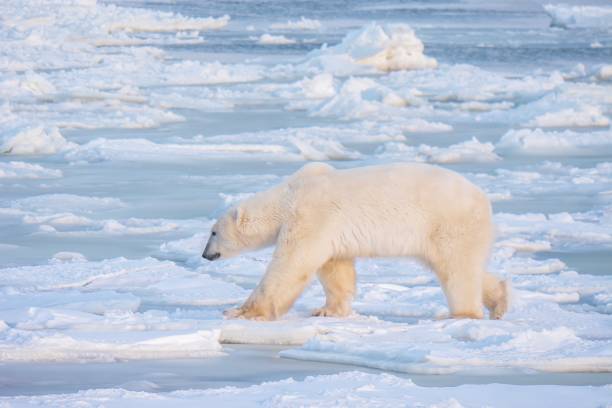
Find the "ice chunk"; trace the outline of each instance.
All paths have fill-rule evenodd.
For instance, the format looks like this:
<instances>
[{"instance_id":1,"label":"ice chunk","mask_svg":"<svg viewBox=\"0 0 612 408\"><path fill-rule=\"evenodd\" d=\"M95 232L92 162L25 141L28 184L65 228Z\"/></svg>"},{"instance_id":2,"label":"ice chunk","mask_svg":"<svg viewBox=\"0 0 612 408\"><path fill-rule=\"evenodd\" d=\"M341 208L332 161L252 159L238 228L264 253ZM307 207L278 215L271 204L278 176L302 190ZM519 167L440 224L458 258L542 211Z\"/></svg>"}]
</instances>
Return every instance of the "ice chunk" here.
<instances>
[{"instance_id":1,"label":"ice chunk","mask_svg":"<svg viewBox=\"0 0 612 408\"><path fill-rule=\"evenodd\" d=\"M320 99L328 98L334 96L336 92L334 84L334 76L328 73L322 73L310 78L306 78L298 82L298 84L302 89L304 94L307 98Z\"/></svg>"},{"instance_id":2,"label":"ice chunk","mask_svg":"<svg viewBox=\"0 0 612 408\"><path fill-rule=\"evenodd\" d=\"M537 128L535 129L529 129L511 130L504 134L500 140L496 145L497 150L523 154L546 155L599 155L603 151L612 149L612 132L608 131L581 133L568 130L560 132L556 131L544 131Z\"/></svg>"},{"instance_id":3,"label":"ice chunk","mask_svg":"<svg viewBox=\"0 0 612 408\"><path fill-rule=\"evenodd\" d=\"M272 35L267 33L260 36L257 41L259 44L268 45L280 45L295 44L296 40L288 38L282 35Z\"/></svg>"},{"instance_id":4,"label":"ice chunk","mask_svg":"<svg viewBox=\"0 0 612 408\"><path fill-rule=\"evenodd\" d=\"M601 80L608 80L612 79L612 65L605 65L598 69L597 77Z\"/></svg>"},{"instance_id":5,"label":"ice chunk","mask_svg":"<svg viewBox=\"0 0 612 408\"><path fill-rule=\"evenodd\" d=\"M427 161L435 163L452 163L475 162L493 162L501 159L494 151L495 149L492 143L481 143L475 138L471 138L473 139L446 147L441 147L431 146L423 144L416 147L407 145L402 143L390 142L386 143L382 148L377 151L380 158L392 158L396 160L421 161Z\"/></svg>"},{"instance_id":6,"label":"ice chunk","mask_svg":"<svg viewBox=\"0 0 612 408\"><path fill-rule=\"evenodd\" d=\"M384 72L391 71L435 68L437 64L436 60L423 54L424 45L407 24L387 24L382 26L375 23L371 23L360 30L351 32L343 39L341 43L332 47L324 47L309 54L307 65L317 65L327 72L333 72L345 75L358 70L359 65L369 66Z\"/></svg>"},{"instance_id":7,"label":"ice chunk","mask_svg":"<svg viewBox=\"0 0 612 408\"><path fill-rule=\"evenodd\" d=\"M67 150L75 146L75 144L67 141L61 134L57 127L46 129L40 125L39 127L27 128L18 131L13 135L5 135L0 148L1 153L18 155L35 154L52 154Z\"/></svg>"},{"instance_id":8,"label":"ice chunk","mask_svg":"<svg viewBox=\"0 0 612 408\"><path fill-rule=\"evenodd\" d=\"M340 143L336 141L328 139L315 139L294 137L296 138L289 139L297 148L302 156L307 160L319 161L336 160L355 160L361 158L361 153L347 149Z\"/></svg>"},{"instance_id":9,"label":"ice chunk","mask_svg":"<svg viewBox=\"0 0 612 408\"><path fill-rule=\"evenodd\" d=\"M311 111L312 114L318 116L338 116L347 119L363 118L370 116L383 117L393 111L406 105L407 103L402 97L394 92L390 89L368 78L350 78L344 82L338 94Z\"/></svg>"},{"instance_id":10,"label":"ice chunk","mask_svg":"<svg viewBox=\"0 0 612 408\"><path fill-rule=\"evenodd\" d=\"M573 6L562 4L546 4L543 8L551 18L551 26L564 28L581 27L612 27L612 7L602 6Z\"/></svg>"},{"instance_id":11,"label":"ice chunk","mask_svg":"<svg viewBox=\"0 0 612 408\"><path fill-rule=\"evenodd\" d=\"M63 251L57 253L52 256L51 262L55 263L74 262L86 262L87 258L83 254L76 252Z\"/></svg>"},{"instance_id":12,"label":"ice chunk","mask_svg":"<svg viewBox=\"0 0 612 408\"><path fill-rule=\"evenodd\" d=\"M7 332L0 333L0 355L4 361L105 361L162 358L198 358L222 355L221 347L218 341L219 331L211 331L201 330L180 334L174 334L149 332L141 333L136 332L121 336L111 333L104 335L92 336L73 334L57 333L52 336L43 336L35 332L10 328Z\"/></svg>"},{"instance_id":13,"label":"ice chunk","mask_svg":"<svg viewBox=\"0 0 612 408\"><path fill-rule=\"evenodd\" d=\"M250 321L233 321L223 324L221 332L220 342L225 343L252 344L298 345L301 345L322 331L314 324L303 323L298 321L281 321L267 322L263 324Z\"/></svg>"}]
</instances>

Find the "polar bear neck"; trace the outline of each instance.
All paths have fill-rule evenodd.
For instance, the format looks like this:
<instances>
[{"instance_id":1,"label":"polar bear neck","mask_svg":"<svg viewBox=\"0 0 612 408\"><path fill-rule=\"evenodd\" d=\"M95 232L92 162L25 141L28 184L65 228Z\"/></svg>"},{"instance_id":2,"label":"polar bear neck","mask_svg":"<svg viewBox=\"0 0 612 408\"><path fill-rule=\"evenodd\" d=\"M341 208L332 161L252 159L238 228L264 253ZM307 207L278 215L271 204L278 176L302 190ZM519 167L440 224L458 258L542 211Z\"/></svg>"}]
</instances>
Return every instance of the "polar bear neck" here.
<instances>
[{"instance_id":1,"label":"polar bear neck","mask_svg":"<svg viewBox=\"0 0 612 408\"><path fill-rule=\"evenodd\" d=\"M277 238L284 219L283 215L281 197L284 197L283 191L286 187L282 184L273 188L256 194L242 202L239 206L243 211L243 216L244 220L242 222L247 233L245 238L250 242L244 243L249 247L255 249L263 248L274 244Z\"/></svg>"}]
</instances>

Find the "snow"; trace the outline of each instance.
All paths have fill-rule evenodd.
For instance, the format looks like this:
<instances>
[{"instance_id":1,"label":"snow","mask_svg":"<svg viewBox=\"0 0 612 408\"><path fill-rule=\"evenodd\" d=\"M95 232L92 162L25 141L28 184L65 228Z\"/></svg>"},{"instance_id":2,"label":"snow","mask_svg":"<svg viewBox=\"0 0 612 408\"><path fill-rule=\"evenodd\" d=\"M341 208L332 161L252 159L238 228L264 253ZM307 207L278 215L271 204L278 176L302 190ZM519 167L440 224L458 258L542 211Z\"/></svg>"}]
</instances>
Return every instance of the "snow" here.
<instances>
[{"instance_id":1,"label":"snow","mask_svg":"<svg viewBox=\"0 0 612 408\"><path fill-rule=\"evenodd\" d=\"M336 92L334 84L334 77L328 73L322 73L324 74L319 74L311 78L306 78L298 82L298 84L302 89L306 98L321 99L325 99L334 96Z\"/></svg>"},{"instance_id":2,"label":"snow","mask_svg":"<svg viewBox=\"0 0 612 408\"><path fill-rule=\"evenodd\" d=\"M259 44L268 45L280 45L295 44L296 42L295 40L286 37L282 35L262 34L257 41Z\"/></svg>"},{"instance_id":3,"label":"snow","mask_svg":"<svg viewBox=\"0 0 612 408\"><path fill-rule=\"evenodd\" d=\"M424 45L407 24L387 24L383 26L373 23L362 29L349 33L340 44L329 47L324 46L319 50L311 52L308 57L308 64L321 66L325 71L347 75L353 70L357 70L359 65L371 66L380 71L388 71L426 69L436 68L437 64L436 60L423 54Z\"/></svg>"},{"instance_id":4,"label":"snow","mask_svg":"<svg viewBox=\"0 0 612 408\"><path fill-rule=\"evenodd\" d=\"M43 154L52 154L66 150L75 145L66 140L61 134L57 128L45 129L41 126L33 128L28 128L18 131L14 136L4 137L3 143L0 147L1 152L7 154L20 155Z\"/></svg>"}]
</instances>

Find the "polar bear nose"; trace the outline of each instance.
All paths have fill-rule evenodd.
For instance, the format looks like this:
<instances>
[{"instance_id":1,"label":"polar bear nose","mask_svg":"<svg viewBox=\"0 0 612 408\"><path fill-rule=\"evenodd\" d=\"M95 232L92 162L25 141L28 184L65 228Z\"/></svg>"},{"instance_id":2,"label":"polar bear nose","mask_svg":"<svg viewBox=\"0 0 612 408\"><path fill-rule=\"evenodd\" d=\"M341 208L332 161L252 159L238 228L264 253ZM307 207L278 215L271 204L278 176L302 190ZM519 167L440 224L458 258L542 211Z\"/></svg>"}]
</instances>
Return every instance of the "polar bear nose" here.
<instances>
[{"instance_id":1,"label":"polar bear nose","mask_svg":"<svg viewBox=\"0 0 612 408\"><path fill-rule=\"evenodd\" d=\"M212 261L218 259L221 255L221 254L217 252L218 253L211 254L207 254L206 251L202 254L202 257L210 261Z\"/></svg>"}]
</instances>

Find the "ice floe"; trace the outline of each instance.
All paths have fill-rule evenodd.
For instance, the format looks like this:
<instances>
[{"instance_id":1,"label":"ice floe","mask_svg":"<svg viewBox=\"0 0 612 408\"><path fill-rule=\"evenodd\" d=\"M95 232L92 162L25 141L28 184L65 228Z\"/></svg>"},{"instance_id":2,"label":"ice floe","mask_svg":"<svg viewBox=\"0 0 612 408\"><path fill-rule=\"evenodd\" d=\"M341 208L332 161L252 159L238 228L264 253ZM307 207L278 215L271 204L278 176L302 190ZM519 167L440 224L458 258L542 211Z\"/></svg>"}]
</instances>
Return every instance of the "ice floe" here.
<instances>
[{"instance_id":1,"label":"ice floe","mask_svg":"<svg viewBox=\"0 0 612 408\"><path fill-rule=\"evenodd\" d=\"M291 161L304 160L350 160L360 157L358 153L351 151L335 140L318 138L304 139L296 137L284 137L284 143L279 144L275 143L265 144L257 143L185 144L155 143L145 139L97 139L68 151L65 156L68 160L78 162L91 162L111 160L157 161L200 160L204 155L228 158L243 155L249 155L264 158L272 158Z\"/></svg>"},{"instance_id":2,"label":"ice floe","mask_svg":"<svg viewBox=\"0 0 612 408\"><path fill-rule=\"evenodd\" d=\"M477 385L463 385L456 387L424 387L415 385L412 381L389 374L377 374L349 371L340 374L313 376L298 382L292 378L244 388L229 387L200 390L184 390L167 393L156 393L118 389L105 389L82 391L72 394L8 397L0 397L0 402L16 407L26 407L44 405L50 407L76 407L103 403L111 406L126 407L152 404L182 407L206 404L216 405L249 406L255 402L259 405L281 407L303 406L334 407L340 406L385 407L419 406L456 408L474 406L496 406L502 408L521 407L537 407L544 400L556 407L571 408L578 405L588 407L604 406L609 400L610 386L589 386L567 387L555 385L530 386L527 391L524 386L499 384Z\"/></svg>"},{"instance_id":3,"label":"ice floe","mask_svg":"<svg viewBox=\"0 0 612 408\"><path fill-rule=\"evenodd\" d=\"M217 305L234 304L248 292L234 284L215 279L208 275L187 270L169 261L160 261L150 258L139 260L128 260L121 257L97 262L75 260L71 262L58 263L54 262L45 265L17 268L6 268L2 270L6 273L0 280L4 286L9 286L20 292L28 293L32 289L50 292L44 295L51 300L51 291L58 291L57 295L61 297L64 290L77 290L87 294L83 296L82 304L90 296L96 296L98 291L117 291L123 293L131 293L148 302L176 305ZM57 301L55 305L63 305L62 301ZM27 308L27 301L21 306Z\"/></svg>"},{"instance_id":4,"label":"ice floe","mask_svg":"<svg viewBox=\"0 0 612 408\"><path fill-rule=\"evenodd\" d=\"M551 18L551 26L564 28L583 27L608 27L612 26L612 7L601 6L579 5L574 6L563 4L547 4L543 8Z\"/></svg>"},{"instance_id":5,"label":"ice floe","mask_svg":"<svg viewBox=\"0 0 612 408\"><path fill-rule=\"evenodd\" d=\"M119 199L110 197L106 197L86 196L70 194L44 194L11 201L9 206L4 209L13 209L22 213L33 212L40 214L51 214L63 211L71 211L89 214L103 210L108 210L122 208L127 205Z\"/></svg>"},{"instance_id":6,"label":"ice floe","mask_svg":"<svg viewBox=\"0 0 612 408\"><path fill-rule=\"evenodd\" d=\"M119 336L115 333L104 336L99 334L85 335L72 335L61 333L48 337L40 336L30 330L6 329L0 333L0 355L4 361L10 362L23 361L106 361L163 358L198 358L222 355L221 348L217 340L218 332L201 330L183 334L149 333L145 336L141 335ZM2 340L8 339L19 341L21 346L17 348L11 347L7 348Z\"/></svg>"},{"instance_id":7,"label":"ice floe","mask_svg":"<svg viewBox=\"0 0 612 408\"><path fill-rule=\"evenodd\" d=\"M537 128L535 129L529 129L511 130L504 134L496 145L496 149L516 154L553 155L599 155L612 149L612 132L608 131L601 131L580 133L568 130L562 131L545 131Z\"/></svg>"},{"instance_id":8,"label":"ice floe","mask_svg":"<svg viewBox=\"0 0 612 408\"><path fill-rule=\"evenodd\" d=\"M609 119L603 115L600 108L593 106L584 106L577 110L571 108L562 110L557 112L551 112L545 113L536 117L529 122L528 125L534 127L546 128L553 127L608 127L610 123Z\"/></svg>"},{"instance_id":9,"label":"ice floe","mask_svg":"<svg viewBox=\"0 0 612 408\"><path fill-rule=\"evenodd\" d=\"M61 134L57 128L46 129L40 127L29 128L18 131L15 135L11 136L5 137L0 148L1 152L7 154L21 155L44 154L52 154L64 151L76 145L67 141Z\"/></svg>"},{"instance_id":10,"label":"ice floe","mask_svg":"<svg viewBox=\"0 0 612 408\"><path fill-rule=\"evenodd\" d=\"M497 194L506 193L513 197L532 197L544 195L556 196L569 193L590 195L595 194L612 187L612 165L607 162L600 163L593 167L578 167L564 165L558 162L545 162L539 165L526 166L521 170L496 169L493 173L474 173L466 175L484 189Z\"/></svg>"},{"instance_id":11,"label":"ice floe","mask_svg":"<svg viewBox=\"0 0 612 408\"><path fill-rule=\"evenodd\" d=\"M391 142L385 143L383 147L378 150L378 157L386 159L413 161L426 161L434 163L493 162L501 158L494 152L495 148L492 143L481 143L475 138L471 138L473 139L446 147L439 147L422 144L418 146L411 146L403 143Z\"/></svg>"},{"instance_id":12,"label":"ice floe","mask_svg":"<svg viewBox=\"0 0 612 408\"><path fill-rule=\"evenodd\" d=\"M205 220L177 220L129 217L125 219L103 218L114 210L124 209L128 206L119 199L107 197L96 197L65 194L47 194L29 197L4 203L4 207L0 206L0 215L7 217L20 217L23 224L39 226L37 233L65 237L140 235L161 234L177 231L195 231L210 223Z\"/></svg>"},{"instance_id":13,"label":"ice floe","mask_svg":"<svg viewBox=\"0 0 612 408\"><path fill-rule=\"evenodd\" d=\"M534 214L517 214L499 213L494 216L499 232L503 236L513 235L525 238L544 238L555 246L560 247L601 246L609 247L612 243L612 228L611 208L606 208L601 210L579 213Z\"/></svg>"},{"instance_id":14,"label":"ice floe","mask_svg":"<svg viewBox=\"0 0 612 408\"><path fill-rule=\"evenodd\" d=\"M303 16L298 20L289 20L285 23L274 23L270 25L270 28L276 30L318 30L323 26L319 20L306 18Z\"/></svg>"},{"instance_id":15,"label":"ice floe","mask_svg":"<svg viewBox=\"0 0 612 408\"><path fill-rule=\"evenodd\" d=\"M4 70L23 70L41 68L71 68L95 65L101 61L96 55L94 47L101 45L115 45L139 43L147 43L146 32L164 32L203 31L222 28L229 22L229 16L201 18L186 17L179 14L119 6L92 1L86 2L49 2L33 0L20 0L16 3L5 4L0 9L6 29L0 39L6 52L0 59L0 67ZM31 58L38 53L39 58Z\"/></svg>"},{"instance_id":16,"label":"ice floe","mask_svg":"<svg viewBox=\"0 0 612 408\"><path fill-rule=\"evenodd\" d=\"M148 258L139 260L114 259L96 262L76 258L68 262L0 270L0 279L5 295L0 312L12 325L4 330L3 355L7 360L71 360L198 356L220 349L219 343L287 344L298 347L281 352L284 357L345 363L405 372L431 373L532 370L558 372L607 371L612 367L610 311L612 280L606 276L582 275L572 271L562 262L554 259L538 260L532 254L569 243L586 241L608 245L612 242L607 225L600 225L598 214L518 215L496 214L501 236L492 256L490 269L511 279L514 287L513 308L502 321L477 321L445 319L448 313L444 296L432 273L419 264L388 259L359 261L359 289L353 305L358 314L345 319L307 317L310 311L324 302L324 292L318 284L310 287L289 315L276 322L257 322L221 319L221 309L242 301L249 292L240 286L252 287L259 279L272 254L270 250L214 263L202 263L200 254L208 234L205 227L190 238L168 242L160 248L160 256L187 264L188 269L171 262ZM194 312L143 310L141 304L212 307ZM106 335L92 336L93 327L116 334L128 330L137 334L119 336L120 340L110 344ZM187 335L187 347L171 348L168 344ZM141 343L153 338L159 347L151 349Z\"/></svg>"},{"instance_id":17,"label":"ice floe","mask_svg":"<svg viewBox=\"0 0 612 408\"><path fill-rule=\"evenodd\" d=\"M49 179L62 177L63 174L61 170L48 168L42 166L37 164L33 164L19 161L12 161L10 162L4 162L0 163L0 179Z\"/></svg>"}]
</instances>

